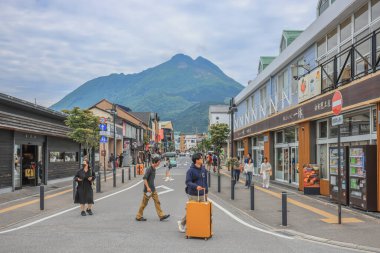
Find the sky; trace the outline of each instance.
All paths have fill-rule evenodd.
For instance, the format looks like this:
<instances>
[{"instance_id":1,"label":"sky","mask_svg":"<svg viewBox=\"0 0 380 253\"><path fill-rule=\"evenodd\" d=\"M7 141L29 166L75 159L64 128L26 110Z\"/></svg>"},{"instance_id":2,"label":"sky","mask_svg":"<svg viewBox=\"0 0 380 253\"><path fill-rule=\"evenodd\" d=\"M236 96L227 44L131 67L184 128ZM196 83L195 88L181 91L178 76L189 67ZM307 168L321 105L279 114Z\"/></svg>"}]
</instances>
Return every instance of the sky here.
<instances>
[{"instance_id":1,"label":"sky","mask_svg":"<svg viewBox=\"0 0 380 253\"><path fill-rule=\"evenodd\" d=\"M166 61L176 54L182 53L194 58L201 56L211 61L222 69L227 75L246 86L249 80L253 80L256 76L260 56L278 56L282 30L305 30L316 18L317 0L208 0L110 0L104 1L88 0L0 0L0 92L48 107L55 103L87 81L102 76L106 76L112 73L122 73L126 74L137 73Z\"/></svg>"}]
</instances>

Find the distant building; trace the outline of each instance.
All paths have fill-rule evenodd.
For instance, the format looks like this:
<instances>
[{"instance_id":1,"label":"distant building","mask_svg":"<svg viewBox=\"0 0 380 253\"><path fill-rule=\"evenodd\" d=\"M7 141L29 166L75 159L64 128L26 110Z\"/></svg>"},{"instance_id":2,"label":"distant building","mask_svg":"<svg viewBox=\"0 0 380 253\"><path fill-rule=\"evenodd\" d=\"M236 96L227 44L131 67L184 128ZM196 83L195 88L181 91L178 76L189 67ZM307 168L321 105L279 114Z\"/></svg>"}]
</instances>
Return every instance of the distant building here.
<instances>
[{"instance_id":1,"label":"distant building","mask_svg":"<svg viewBox=\"0 0 380 253\"><path fill-rule=\"evenodd\" d=\"M174 151L175 147L174 140L174 130L173 125L171 121L162 121L160 122L159 123L160 139L162 144L162 148L161 152L163 152Z\"/></svg>"},{"instance_id":2,"label":"distant building","mask_svg":"<svg viewBox=\"0 0 380 253\"><path fill-rule=\"evenodd\" d=\"M193 134L191 135L185 135L185 141L186 151L188 151L193 148L196 148L197 146L197 135Z\"/></svg>"},{"instance_id":3,"label":"distant building","mask_svg":"<svg viewBox=\"0 0 380 253\"><path fill-rule=\"evenodd\" d=\"M230 115L228 114L229 108L229 106L227 105L210 105L209 108L209 127L214 124L226 123L229 127L230 125Z\"/></svg>"}]
</instances>

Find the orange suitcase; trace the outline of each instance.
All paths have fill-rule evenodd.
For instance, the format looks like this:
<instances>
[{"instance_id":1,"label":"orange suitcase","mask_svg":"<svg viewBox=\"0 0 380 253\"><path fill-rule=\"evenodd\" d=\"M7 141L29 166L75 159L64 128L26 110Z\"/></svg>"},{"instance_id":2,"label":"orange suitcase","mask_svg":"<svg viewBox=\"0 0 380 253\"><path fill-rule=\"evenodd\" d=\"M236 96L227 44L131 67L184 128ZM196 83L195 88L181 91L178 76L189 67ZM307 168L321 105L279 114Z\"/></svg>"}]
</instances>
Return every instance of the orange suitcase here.
<instances>
[{"instance_id":1,"label":"orange suitcase","mask_svg":"<svg viewBox=\"0 0 380 253\"><path fill-rule=\"evenodd\" d=\"M186 237L187 239L192 237L203 238L206 240L212 237L212 203L208 201L204 202L188 201L186 205ZM199 197L199 191L198 193L198 199Z\"/></svg>"}]
</instances>

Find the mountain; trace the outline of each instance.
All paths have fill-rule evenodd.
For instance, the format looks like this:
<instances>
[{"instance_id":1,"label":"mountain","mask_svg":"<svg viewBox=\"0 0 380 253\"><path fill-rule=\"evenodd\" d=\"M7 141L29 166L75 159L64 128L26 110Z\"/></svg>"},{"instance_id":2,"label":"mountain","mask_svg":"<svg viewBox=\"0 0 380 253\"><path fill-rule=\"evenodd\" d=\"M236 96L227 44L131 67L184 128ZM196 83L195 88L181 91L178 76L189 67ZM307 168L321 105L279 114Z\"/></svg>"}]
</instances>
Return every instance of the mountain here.
<instances>
[{"instance_id":1,"label":"mountain","mask_svg":"<svg viewBox=\"0 0 380 253\"><path fill-rule=\"evenodd\" d=\"M126 106L134 111L151 111L158 112L161 120L173 120L175 131L194 132L192 128L197 127L198 132L207 131L208 105L213 104L224 103L226 99L236 95L243 89L243 86L223 73L221 69L211 62L203 57L199 57L194 60L189 56L182 54L177 54L168 61L154 67L135 74L109 74L111 75L96 78L85 83L52 106L51 108L57 110L70 109L76 106L83 108L88 108L104 98L112 102Z\"/></svg>"}]
</instances>

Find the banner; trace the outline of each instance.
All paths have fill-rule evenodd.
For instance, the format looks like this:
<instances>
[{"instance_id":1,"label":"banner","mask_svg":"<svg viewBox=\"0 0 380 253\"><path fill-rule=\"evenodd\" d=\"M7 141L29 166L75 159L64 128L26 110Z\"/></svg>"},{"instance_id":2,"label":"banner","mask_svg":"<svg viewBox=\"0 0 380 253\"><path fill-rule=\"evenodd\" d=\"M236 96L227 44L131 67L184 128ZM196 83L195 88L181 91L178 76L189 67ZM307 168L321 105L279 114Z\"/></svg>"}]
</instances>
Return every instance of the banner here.
<instances>
[{"instance_id":1,"label":"banner","mask_svg":"<svg viewBox=\"0 0 380 253\"><path fill-rule=\"evenodd\" d=\"M322 69L318 68L304 76L298 81L298 103L302 102L320 94L321 94L321 70Z\"/></svg>"}]
</instances>

